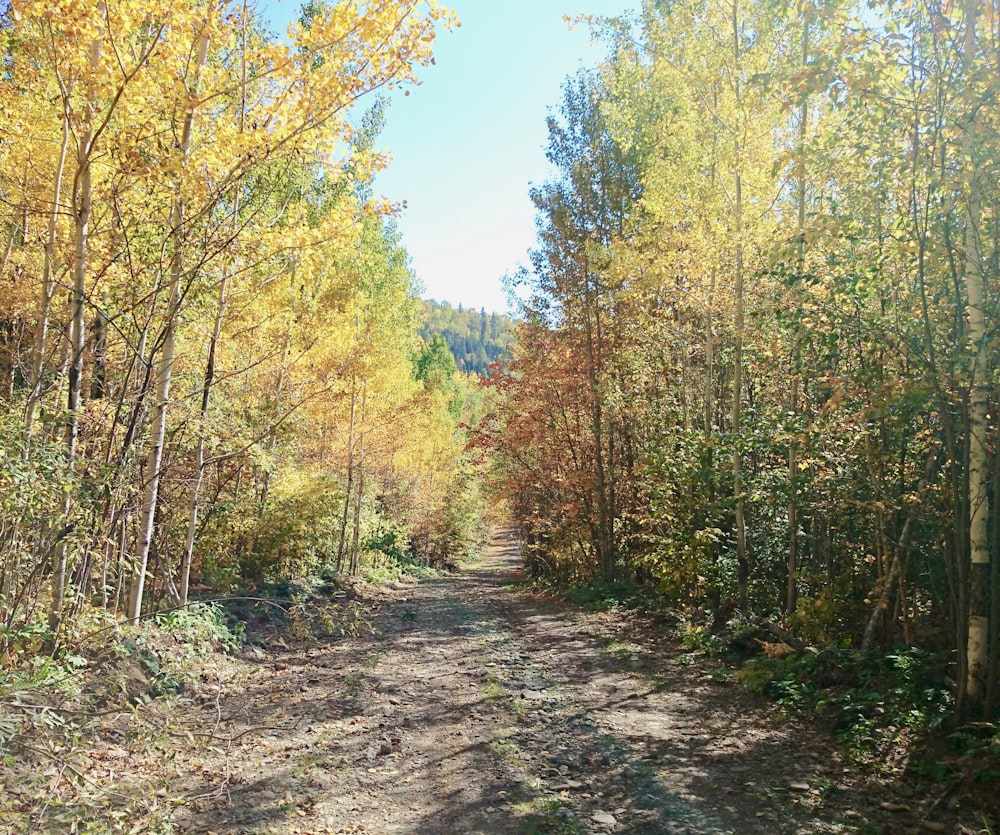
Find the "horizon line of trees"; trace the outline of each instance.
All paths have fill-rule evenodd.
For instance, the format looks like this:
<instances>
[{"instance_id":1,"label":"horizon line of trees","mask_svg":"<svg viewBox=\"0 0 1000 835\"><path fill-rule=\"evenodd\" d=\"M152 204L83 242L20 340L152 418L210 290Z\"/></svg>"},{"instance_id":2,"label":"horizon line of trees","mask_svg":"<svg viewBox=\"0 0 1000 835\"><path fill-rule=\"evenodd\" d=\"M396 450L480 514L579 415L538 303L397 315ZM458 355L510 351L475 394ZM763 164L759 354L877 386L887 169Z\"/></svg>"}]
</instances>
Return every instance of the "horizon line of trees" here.
<instances>
[{"instance_id":1,"label":"horizon line of trees","mask_svg":"<svg viewBox=\"0 0 1000 835\"><path fill-rule=\"evenodd\" d=\"M510 356L514 323L510 317L494 312L487 313L484 307L478 310L431 299L422 302L424 320L421 327L421 335L428 341L437 336L444 339L455 360L457 371L483 377L492 363L504 361Z\"/></svg>"}]
</instances>

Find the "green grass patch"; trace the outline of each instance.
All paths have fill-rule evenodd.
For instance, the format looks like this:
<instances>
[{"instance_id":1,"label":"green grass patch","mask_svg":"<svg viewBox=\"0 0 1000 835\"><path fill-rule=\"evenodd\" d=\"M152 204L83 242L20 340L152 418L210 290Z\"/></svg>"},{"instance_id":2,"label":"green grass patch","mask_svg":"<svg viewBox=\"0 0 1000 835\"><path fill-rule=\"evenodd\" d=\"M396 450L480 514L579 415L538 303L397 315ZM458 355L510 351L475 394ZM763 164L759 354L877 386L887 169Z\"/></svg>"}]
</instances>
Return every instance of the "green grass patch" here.
<instances>
[{"instance_id":1,"label":"green grass patch","mask_svg":"<svg viewBox=\"0 0 1000 835\"><path fill-rule=\"evenodd\" d=\"M563 806L557 800L543 800L539 798L534 800L523 801L514 807L524 817L523 826L524 835L577 835L586 831L578 822L566 818L562 813Z\"/></svg>"},{"instance_id":2,"label":"green grass patch","mask_svg":"<svg viewBox=\"0 0 1000 835\"><path fill-rule=\"evenodd\" d=\"M501 701L506 697L506 692L502 686L496 681L489 681L483 688L483 698L488 701L495 702Z\"/></svg>"}]
</instances>

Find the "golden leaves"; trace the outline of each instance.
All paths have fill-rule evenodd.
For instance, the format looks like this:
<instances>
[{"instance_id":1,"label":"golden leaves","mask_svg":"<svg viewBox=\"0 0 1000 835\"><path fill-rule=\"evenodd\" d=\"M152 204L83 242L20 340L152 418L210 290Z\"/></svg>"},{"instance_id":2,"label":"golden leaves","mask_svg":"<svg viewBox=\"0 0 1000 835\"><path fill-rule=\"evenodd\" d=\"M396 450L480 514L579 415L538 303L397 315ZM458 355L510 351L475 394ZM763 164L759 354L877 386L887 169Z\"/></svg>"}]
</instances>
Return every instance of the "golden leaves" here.
<instances>
[{"instance_id":1,"label":"golden leaves","mask_svg":"<svg viewBox=\"0 0 1000 835\"><path fill-rule=\"evenodd\" d=\"M204 257L191 259L205 269L225 251L298 252L303 265L312 259L304 253L354 246L360 217L392 209L383 200L359 207L351 193L387 164L387 157L371 149L353 150L352 110L361 97L379 87L412 82L414 66L429 62L436 26L454 26L454 16L438 4L399 0L359 0L321 5L306 25L293 25L289 42L270 39L253 12L231 10L224 3L193 0L12 0L9 70L0 97L9 129L19 125L19 142L0 145L0 165L29 170L23 196L11 199L35 208L44 218L57 166L62 126L67 117L71 135L71 161L79 152L90 158L96 209L92 246L110 262L94 269L110 281L123 266L112 250L126 239L128 223L139 223L145 234L162 225L173 195L179 188L190 216L202 225ZM249 177L276 189L275 199L228 245L222 225L205 225L214 215L224 215L234 189ZM321 218L282 204L276 178L295 179L310 171L343 198ZM162 266L163 246L148 245L149 264L132 261L127 271L152 278ZM69 212L57 215L56 246L66 249ZM194 114L187 161L180 150L187 114ZM198 42L207 38L210 50L204 66L197 60ZM41 254L38 250L14 255L32 265ZM81 151L76 145L92 130L94 145Z\"/></svg>"}]
</instances>

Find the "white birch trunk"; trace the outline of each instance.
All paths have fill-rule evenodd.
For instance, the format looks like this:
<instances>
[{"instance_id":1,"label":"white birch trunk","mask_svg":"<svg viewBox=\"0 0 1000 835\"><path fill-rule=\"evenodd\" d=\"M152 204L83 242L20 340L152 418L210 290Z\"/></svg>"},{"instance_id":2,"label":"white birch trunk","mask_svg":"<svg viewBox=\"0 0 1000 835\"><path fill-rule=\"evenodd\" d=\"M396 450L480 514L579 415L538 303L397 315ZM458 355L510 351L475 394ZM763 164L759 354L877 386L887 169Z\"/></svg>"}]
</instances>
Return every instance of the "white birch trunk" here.
<instances>
[{"instance_id":1,"label":"white birch trunk","mask_svg":"<svg viewBox=\"0 0 1000 835\"><path fill-rule=\"evenodd\" d=\"M71 298L67 408L68 416L65 431L67 466L71 469L75 466L78 438L85 335L85 311L87 264L90 224L93 202L91 162L96 107L91 103L88 107L87 119L80 137L77 150L77 167L74 183L74 241L73 286ZM48 617L49 628L57 640L62 618L62 610L66 592L68 544L64 534L56 545L52 569L52 591ZM96 68L100 61L102 45L100 37L92 40L90 57L91 67ZM71 497L68 493L63 506L64 516L68 517L71 510Z\"/></svg>"},{"instance_id":2,"label":"white birch trunk","mask_svg":"<svg viewBox=\"0 0 1000 835\"><path fill-rule=\"evenodd\" d=\"M32 432L38 403L42 395L42 379L47 341L51 304L56 290L55 275L55 261L59 211L64 173L70 138L70 121L68 113L64 112L61 144L53 191L53 202L49 218L44 252L43 271L40 295L40 318L32 362L29 394L25 409L25 431L30 436Z\"/></svg>"}]
</instances>

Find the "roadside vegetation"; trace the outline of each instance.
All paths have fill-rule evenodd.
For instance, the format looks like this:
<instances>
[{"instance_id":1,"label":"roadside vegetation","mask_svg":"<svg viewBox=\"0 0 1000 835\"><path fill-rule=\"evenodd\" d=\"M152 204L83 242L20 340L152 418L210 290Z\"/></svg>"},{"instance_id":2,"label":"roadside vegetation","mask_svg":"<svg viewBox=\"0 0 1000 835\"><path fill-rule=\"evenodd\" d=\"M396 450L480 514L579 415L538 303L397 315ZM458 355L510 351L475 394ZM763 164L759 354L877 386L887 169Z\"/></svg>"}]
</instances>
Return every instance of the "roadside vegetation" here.
<instances>
[{"instance_id":1,"label":"roadside vegetation","mask_svg":"<svg viewBox=\"0 0 1000 835\"><path fill-rule=\"evenodd\" d=\"M490 412L476 439L494 454L491 473L522 534L527 573L580 599L613 606L635 598L665 616L687 620L686 641L756 655L741 677L790 708L815 710L860 747L919 728L987 754L995 749L1000 713L1000 437L996 424L1000 230L993 210L999 145L996 3L852 3L771 5L757 2L645 3L638 14L589 22L610 47L608 60L569 79L548 124L552 176L532 190L540 230L530 269L518 276L524 304L511 362L489 377Z\"/></svg>"}]
</instances>

